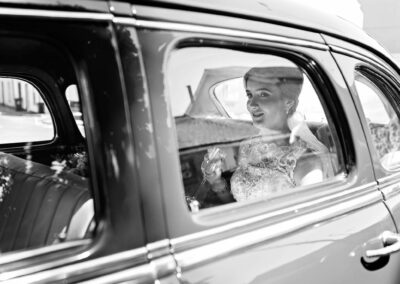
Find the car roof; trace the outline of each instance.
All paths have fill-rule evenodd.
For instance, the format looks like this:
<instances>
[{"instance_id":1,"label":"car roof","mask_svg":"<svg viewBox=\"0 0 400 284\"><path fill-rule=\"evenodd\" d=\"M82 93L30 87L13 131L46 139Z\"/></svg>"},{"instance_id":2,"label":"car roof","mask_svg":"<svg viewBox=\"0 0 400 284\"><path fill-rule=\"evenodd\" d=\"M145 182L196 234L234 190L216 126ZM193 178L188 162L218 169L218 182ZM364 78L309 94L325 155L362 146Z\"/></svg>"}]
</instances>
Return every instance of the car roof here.
<instances>
[{"instance_id":1,"label":"car roof","mask_svg":"<svg viewBox=\"0 0 400 284\"><path fill-rule=\"evenodd\" d=\"M79 10L83 11L104 12L110 12L109 7L113 5L120 6L126 8L122 3L129 3L133 5L137 5L154 6L204 12L212 14L218 14L278 24L333 36L364 47L374 53L378 53L382 56L398 69L397 65L387 50L360 28L354 24L338 16L324 12L302 4L301 1L295 0L228 0L230 5L227 5L227 0L124 0L120 1L98 0L16 0L0 0L1 5L45 8L52 9Z\"/></svg>"},{"instance_id":2,"label":"car roof","mask_svg":"<svg viewBox=\"0 0 400 284\"><path fill-rule=\"evenodd\" d=\"M139 1L142 4L148 4L154 6L174 7L189 10L196 10L209 13L220 14L261 21L280 24L282 25L325 34L333 36L364 47L373 52L377 51L386 58L393 62L392 58L388 51L379 44L375 39L371 38L368 34L355 24L341 17L301 4L301 1L295 0L229 0L229 6L226 0L149 0L145 1ZM132 0L127 0L133 4L139 2Z\"/></svg>"}]
</instances>

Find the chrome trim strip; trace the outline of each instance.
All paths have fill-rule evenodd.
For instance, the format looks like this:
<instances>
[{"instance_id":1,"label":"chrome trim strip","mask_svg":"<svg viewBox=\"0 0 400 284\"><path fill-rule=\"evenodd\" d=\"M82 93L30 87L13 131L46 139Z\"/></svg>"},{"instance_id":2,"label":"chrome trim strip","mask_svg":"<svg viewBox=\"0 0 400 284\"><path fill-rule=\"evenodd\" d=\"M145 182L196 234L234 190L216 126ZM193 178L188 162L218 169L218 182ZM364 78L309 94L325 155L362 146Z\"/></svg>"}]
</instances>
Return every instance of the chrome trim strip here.
<instances>
[{"instance_id":1,"label":"chrome trim strip","mask_svg":"<svg viewBox=\"0 0 400 284\"><path fill-rule=\"evenodd\" d=\"M34 9L12 8L0 8L0 16L13 16L36 17L44 18L67 19L80 19L85 20L106 21L110 21L114 18L112 14L104 13L69 11L46 10Z\"/></svg>"},{"instance_id":2,"label":"chrome trim strip","mask_svg":"<svg viewBox=\"0 0 400 284\"><path fill-rule=\"evenodd\" d=\"M135 6L133 5L131 5L131 11L133 16L136 17L137 15L137 10Z\"/></svg>"},{"instance_id":3,"label":"chrome trim strip","mask_svg":"<svg viewBox=\"0 0 400 284\"><path fill-rule=\"evenodd\" d=\"M400 194L400 173L393 173L393 174L378 179L378 185L383 195L385 200L387 200L392 197L397 196Z\"/></svg>"},{"instance_id":4,"label":"chrome trim strip","mask_svg":"<svg viewBox=\"0 0 400 284\"><path fill-rule=\"evenodd\" d=\"M132 283L149 283L150 281L154 282L158 279L167 277L171 275L175 275L176 269L175 260L170 254L168 257L164 257L156 260L156 264L153 260L151 263L135 267L122 270L118 272L113 273L98 277L87 281L78 282L84 284L99 284L120 283L124 282L135 281Z\"/></svg>"},{"instance_id":5,"label":"chrome trim strip","mask_svg":"<svg viewBox=\"0 0 400 284\"><path fill-rule=\"evenodd\" d=\"M175 253L175 258L180 269L186 270L206 262L209 262L215 259L249 247L292 232L311 225L317 224L331 218L336 217L356 208L381 201L381 196L379 191L375 191L350 200L344 201L337 205L325 208L316 212L300 215L291 219L280 222L249 232L223 239L212 243Z\"/></svg>"},{"instance_id":6,"label":"chrome trim strip","mask_svg":"<svg viewBox=\"0 0 400 284\"><path fill-rule=\"evenodd\" d=\"M298 39L292 38L269 34L265 34L253 32L223 28L212 27L206 26L172 22L153 21L143 20L137 20L129 18L116 17L113 22L117 23L129 25L133 25L139 28L145 28L165 30L170 30L188 32L199 33L203 33L227 36L246 38L261 40L294 45L314 48L322 50L329 50L328 46L324 44Z\"/></svg>"},{"instance_id":7,"label":"chrome trim strip","mask_svg":"<svg viewBox=\"0 0 400 284\"><path fill-rule=\"evenodd\" d=\"M78 283L85 284L101 284L122 283L126 282L130 284L133 279L135 281L131 283L150 283L151 282L155 283L155 278L148 276L153 274L152 268L149 264L141 266L123 270L122 271L110 274L104 276L91 279L91 280L80 282Z\"/></svg>"},{"instance_id":8,"label":"chrome trim strip","mask_svg":"<svg viewBox=\"0 0 400 284\"><path fill-rule=\"evenodd\" d=\"M114 17L113 22L117 24L120 24L132 26L136 26L137 24L137 20L134 18L118 17Z\"/></svg>"},{"instance_id":9,"label":"chrome trim strip","mask_svg":"<svg viewBox=\"0 0 400 284\"><path fill-rule=\"evenodd\" d=\"M19 252L13 252L2 255L0 255L0 265L9 264L9 263L25 259L32 258L42 255L48 254L56 251L60 251L70 249L77 247L89 245L91 242L90 238L85 240L70 241L63 243L56 244L36 249L31 249Z\"/></svg>"},{"instance_id":10,"label":"chrome trim strip","mask_svg":"<svg viewBox=\"0 0 400 284\"><path fill-rule=\"evenodd\" d=\"M170 253L170 244L169 239L166 239L151 243L146 245L147 253L147 258L150 260L164 256Z\"/></svg>"},{"instance_id":11,"label":"chrome trim strip","mask_svg":"<svg viewBox=\"0 0 400 284\"><path fill-rule=\"evenodd\" d=\"M378 65L382 67L384 67L382 63L375 59L375 58L363 53L363 54L352 51L348 49L344 48L334 45L329 45L332 51L340 53L346 55L354 57L358 59L367 61L371 61ZM387 68L384 69L387 70Z\"/></svg>"},{"instance_id":12,"label":"chrome trim strip","mask_svg":"<svg viewBox=\"0 0 400 284\"><path fill-rule=\"evenodd\" d=\"M384 177L379 178L378 180L378 184L381 185L388 186L386 185L391 185L395 183L399 183L400 181L400 172L396 172Z\"/></svg>"},{"instance_id":13,"label":"chrome trim strip","mask_svg":"<svg viewBox=\"0 0 400 284\"><path fill-rule=\"evenodd\" d=\"M318 204L328 203L343 198L347 198L364 192L365 194L370 193L377 193L377 197L382 198L377 188L377 184L374 182L372 182L367 184L326 196L317 199L302 203L279 210L270 212L232 223L207 230L184 236L176 238L170 240L172 248L175 250L184 244L208 237L213 236L229 231L237 229L269 219L274 217L281 216L288 213L293 212L297 212L309 208L313 207ZM345 177L342 177L343 181L345 180Z\"/></svg>"},{"instance_id":14,"label":"chrome trim strip","mask_svg":"<svg viewBox=\"0 0 400 284\"><path fill-rule=\"evenodd\" d=\"M132 250L126 251L107 256L69 265L64 265L68 262L83 260L89 256L90 252L88 251L72 257L61 260L57 260L52 262L8 272L0 273L0 281L9 281L6 283L28 283L44 281L48 282L57 281L70 277L104 269L109 268L110 266L129 261L133 264L133 260L137 259L138 262L144 262L146 259L147 251L144 247ZM45 270L56 266L62 266L51 270ZM32 273L37 273L33 275L28 275ZM17 277L20 277L14 280L12 280Z\"/></svg>"}]
</instances>

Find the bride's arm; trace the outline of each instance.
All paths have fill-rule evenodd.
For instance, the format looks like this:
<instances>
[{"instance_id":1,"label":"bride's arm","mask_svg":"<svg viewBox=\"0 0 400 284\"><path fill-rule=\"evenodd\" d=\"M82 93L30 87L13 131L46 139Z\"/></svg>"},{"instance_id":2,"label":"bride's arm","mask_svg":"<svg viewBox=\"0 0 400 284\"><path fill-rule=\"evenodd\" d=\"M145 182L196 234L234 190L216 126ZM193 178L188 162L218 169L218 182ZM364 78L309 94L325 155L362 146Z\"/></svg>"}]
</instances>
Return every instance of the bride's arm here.
<instances>
[{"instance_id":1,"label":"bride's arm","mask_svg":"<svg viewBox=\"0 0 400 284\"><path fill-rule=\"evenodd\" d=\"M210 149L204 158L201 168L202 169L204 181L209 185L211 189L218 197L223 203L233 202L234 200L230 192L229 187L228 181L222 176L222 165L225 158L225 153L221 149L217 148L212 148L214 149Z\"/></svg>"},{"instance_id":2,"label":"bride's arm","mask_svg":"<svg viewBox=\"0 0 400 284\"><path fill-rule=\"evenodd\" d=\"M325 175L323 162L321 158L314 154L309 154L300 158L297 162L296 167L294 171L294 179L297 186L302 186L317 183L323 181Z\"/></svg>"}]
</instances>

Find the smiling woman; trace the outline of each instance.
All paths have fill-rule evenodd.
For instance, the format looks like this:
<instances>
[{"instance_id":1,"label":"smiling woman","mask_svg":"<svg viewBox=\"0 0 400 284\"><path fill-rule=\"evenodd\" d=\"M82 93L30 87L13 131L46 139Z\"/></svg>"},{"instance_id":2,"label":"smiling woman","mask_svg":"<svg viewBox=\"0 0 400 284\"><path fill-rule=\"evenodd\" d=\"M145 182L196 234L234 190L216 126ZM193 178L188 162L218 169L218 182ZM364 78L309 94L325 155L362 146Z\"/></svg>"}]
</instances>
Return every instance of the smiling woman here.
<instances>
[{"instance_id":1,"label":"smiling woman","mask_svg":"<svg viewBox=\"0 0 400 284\"><path fill-rule=\"evenodd\" d=\"M175 66L179 65L186 75L179 78L173 72L167 83L170 87L171 100L177 128L183 181L189 208L193 211L235 201L247 201L263 199L270 199L282 194L287 194L297 187L324 181L333 177L339 172L338 167L337 151L327 117L315 89L303 69L293 62L281 56L253 53L209 47L205 48L190 48L178 50L171 56L170 65ZM198 82L197 87L190 96L174 90L182 90L190 82ZM183 116L177 109L182 110L183 97L189 97ZM193 72L189 72L189 65L182 63L189 56ZM194 74L201 74L196 79ZM217 53L219 60L214 59Z\"/></svg>"}]
</instances>

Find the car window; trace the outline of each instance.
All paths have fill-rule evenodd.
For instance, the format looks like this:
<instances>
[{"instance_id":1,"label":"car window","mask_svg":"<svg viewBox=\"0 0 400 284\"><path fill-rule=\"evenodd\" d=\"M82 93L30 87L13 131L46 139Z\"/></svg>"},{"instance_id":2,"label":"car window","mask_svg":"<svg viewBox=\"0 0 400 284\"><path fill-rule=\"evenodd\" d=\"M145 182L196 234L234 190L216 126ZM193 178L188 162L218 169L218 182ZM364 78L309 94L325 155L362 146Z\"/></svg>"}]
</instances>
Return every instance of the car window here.
<instances>
[{"instance_id":1,"label":"car window","mask_svg":"<svg viewBox=\"0 0 400 284\"><path fill-rule=\"evenodd\" d=\"M170 102L176 126L183 182L188 208L193 211L233 202L245 202L263 199L268 200L278 195L287 194L303 186L323 182L339 174L338 151L329 117L309 76L302 67L281 56L254 53L211 47L189 47L176 50L171 54L168 66L167 84Z\"/></svg>"},{"instance_id":2,"label":"car window","mask_svg":"<svg viewBox=\"0 0 400 284\"><path fill-rule=\"evenodd\" d=\"M251 120L251 116L246 107L247 97L242 95L245 91L243 84L243 77L231 79L216 84L213 93L226 113L228 117L236 119ZM317 100L318 102L318 97L307 76L303 77L303 86L300 93L297 111L303 114L307 114L307 121L318 123L327 122L326 117L321 104L310 104L309 102Z\"/></svg>"},{"instance_id":3,"label":"car window","mask_svg":"<svg viewBox=\"0 0 400 284\"><path fill-rule=\"evenodd\" d=\"M93 236L95 224L93 202L91 191L91 178L86 140L82 136L71 113L81 109L81 101L77 92L67 100L65 94L68 86L77 84L72 63L65 54L49 44L35 40L10 37L3 41L1 47L8 60L13 62L12 67L3 66L2 71L7 77L0 77L0 253L45 247L70 241L89 239ZM19 60L20 54L36 54L37 57L24 57L21 64ZM80 122L84 124L84 118L80 115ZM36 62L47 62L43 66ZM51 61L47 56L51 53Z\"/></svg>"},{"instance_id":4,"label":"car window","mask_svg":"<svg viewBox=\"0 0 400 284\"><path fill-rule=\"evenodd\" d=\"M385 89L381 87L383 82L367 73L357 72L355 79L355 85L362 107L368 126L373 145L383 167L387 169L394 169L400 167L400 123L399 118L396 112L386 94L390 94L390 89Z\"/></svg>"},{"instance_id":5,"label":"car window","mask_svg":"<svg viewBox=\"0 0 400 284\"><path fill-rule=\"evenodd\" d=\"M48 141L53 139L55 134L53 120L45 103L37 89L29 82L16 78L4 77L0 77L0 144L28 142Z\"/></svg>"},{"instance_id":6,"label":"car window","mask_svg":"<svg viewBox=\"0 0 400 284\"><path fill-rule=\"evenodd\" d=\"M82 112L80 99L78 93L77 85L74 84L67 87L65 93L68 104L72 113L77 126L82 136L85 137L85 131L82 116Z\"/></svg>"}]
</instances>

